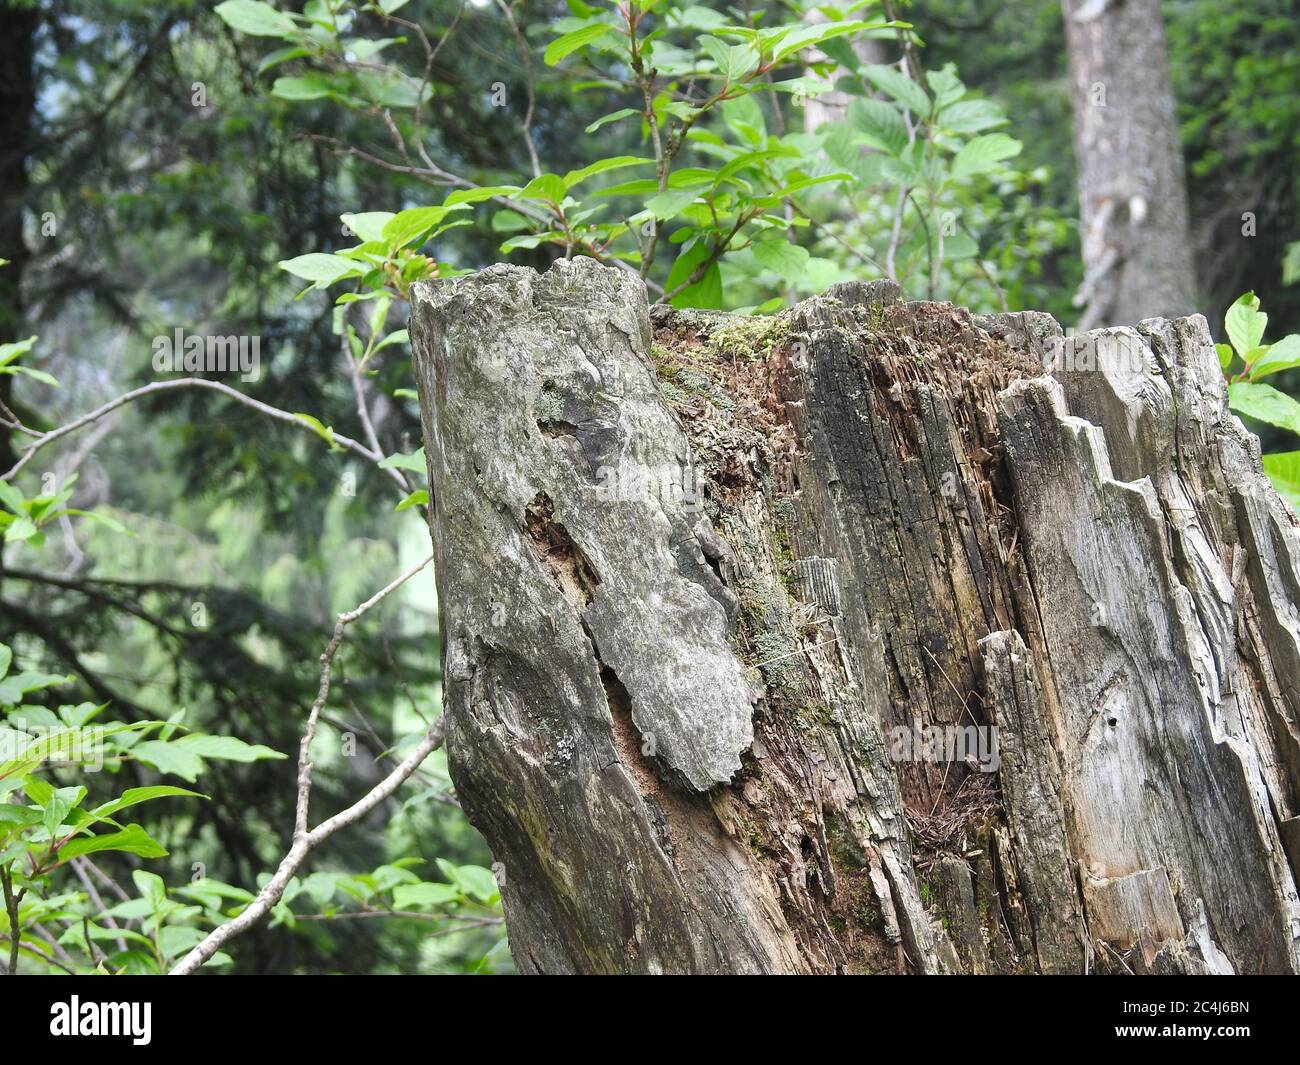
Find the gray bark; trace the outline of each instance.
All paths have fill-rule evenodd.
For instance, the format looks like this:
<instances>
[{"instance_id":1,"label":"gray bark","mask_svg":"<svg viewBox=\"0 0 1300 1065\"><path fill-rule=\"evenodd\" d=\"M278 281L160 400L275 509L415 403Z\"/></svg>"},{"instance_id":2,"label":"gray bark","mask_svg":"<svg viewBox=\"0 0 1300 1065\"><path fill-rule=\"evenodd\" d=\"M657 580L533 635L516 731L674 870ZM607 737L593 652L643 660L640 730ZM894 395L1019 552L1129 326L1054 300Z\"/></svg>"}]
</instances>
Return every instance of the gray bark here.
<instances>
[{"instance_id":1,"label":"gray bark","mask_svg":"<svg viewBox=\"0 0 1300 1065\"><path fill-rule=\"evenodd\" d=\"M1188 315L1196 310L1196 281L1189 230L1184 165L1176 118L1159 0L1062 0L1069 70L1080 205L1081 239L1085 276L1075 304L1083 308L1079 329L1134 323L1147 317Z\"/></svg>"},{"instance_id":2,"label":"gray bark","mask_svg":"<svg viewBox=\"0 0 1300 1065\"><path fill-rule=\"evenodd\" d=\"M636 278L579 258L542 273L506 266L414 289L412 332L434 506L431 515L443 625L448 758L460 801L499 862L511 948L522 972L1294 972L1300 969L1297 827L1300 749L1300 524L1260 474L1257 443L1231 414L1205 319L1155 320L1067 340L1045 314L975 317L948 304L903 302L892 283L842 285L773 319L650 308ZM900 742L942 726L996 727L994 757Z\"/></svg>"}]
</instances>

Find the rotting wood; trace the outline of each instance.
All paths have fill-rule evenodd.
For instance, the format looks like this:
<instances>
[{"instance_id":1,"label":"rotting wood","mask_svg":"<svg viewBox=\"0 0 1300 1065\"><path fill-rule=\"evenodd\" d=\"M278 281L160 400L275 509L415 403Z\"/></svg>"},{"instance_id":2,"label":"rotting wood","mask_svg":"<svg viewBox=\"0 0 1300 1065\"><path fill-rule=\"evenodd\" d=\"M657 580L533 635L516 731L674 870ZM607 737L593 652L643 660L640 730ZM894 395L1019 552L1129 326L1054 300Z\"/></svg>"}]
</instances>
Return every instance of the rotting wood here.
<instances>
[{"instance_id":1,"label":"rotting wood","mask_svg":"<svg viewBox=\"0 0 1300 1065\"><path fill-rule=\"evenodd\" d=\"M1300 968L1295 842L1300 766L1300 525L1260 474L1257 444L1231 415L1204 319L1157 320L1068 340L1045 314L978 317L944 303L906 303L890 283L841 285L772 319L648 307L637 279L578 258L541 273L505 266L415 289L412 332L433 498L432 524L443 622L448 754L458 795L498 859L512 952L522 972L1293 972ZM966 760L917 760L921 737L997 728L997 772Z\"/></svg>"}]
</instances>

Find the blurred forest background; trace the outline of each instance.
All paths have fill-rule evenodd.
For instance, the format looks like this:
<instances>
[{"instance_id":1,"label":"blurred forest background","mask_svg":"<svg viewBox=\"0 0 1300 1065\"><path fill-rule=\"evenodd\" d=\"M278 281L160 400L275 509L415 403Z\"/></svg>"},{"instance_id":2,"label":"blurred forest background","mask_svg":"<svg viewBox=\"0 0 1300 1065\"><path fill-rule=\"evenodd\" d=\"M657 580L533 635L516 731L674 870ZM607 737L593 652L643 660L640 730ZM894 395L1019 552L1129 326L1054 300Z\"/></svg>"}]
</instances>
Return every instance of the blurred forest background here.
<instances>
[{"instance_id":1,"label":"blurred forest background","mask_svg":"<svg viewBox=\"0 0 1300 1065\"><path fill-rule=\"evenodd\" d=\"M331 301L287 275L278 262L355 243L339 217L441 202L444 191L408 172L378 109L307 91L270 92L278 77L309 78L310 58L264 64L277 42L238 31L205 3L180 0L0 0L0 258L0 340L40 335L26 361L61 383L0 376L5 401L25 423L43 431L154 379L151 339L174 332L261 337L261 377L228 383L267 403L359 437L357 403ZM23 667L73 675L60 700L110 702L117 717L163 719L184 707L186 724L288 753L285 761L211 761L196 787L209 801L160 804L148 823L171 856L147 864L171 886L200 877L253 890L284 853L293 824L294 756L333 622L428 552L428 530L418 507L398 511L381 471L208 391L174 391L123 408L44 456L27 476L77 477L72 505L113 517L133 534L64 516L46 528L46 544L7 543L0 564L0 639ZM1251 289L1270 316L1270 340L1300 329L1300 139L1300 13L1294 0L1165 0L1163 10L1184 160L1199 307L1219 335L1226 310ZM940 276L925 267L902 279L905 290L979 308L1045 309L1072 326L1083 272L1065 33L1056 0L917 0L856 16L907 19L925 70L953 65L972 100L996 104L1021 151L960 194L966 248ZM491 889L475 893L474 878L492 859L456 805L440 751L395 801L316 852L298 900L230 946L227 972L510 972ZM561 0L412 0L379 6L424 29L437 49L427 88L402 119L401 139L421 142L438 167L481 186L521 186L534 177L533 150L557 174L646 149L636 121L589 127L620 105L578 61L544 62L557 23L595 10ZM438 621L432 572L425 570L353 632L340 655L317 749L316 810L331 813L372 785L439 708ZM812 257L723 262L724 305L769 309L849 276L879 276L850 249L866 245L854 227L888 229L894 201L881 197L840 218L830 191L816 226L799 237ZM545 240L501 244L528 219L484 209L435 239L425 254L460 271L507 260L542 267L565 248ZM370 412L385 454L411 454L419 447L419 417L405 344L395 342L367 363ZM450 924L411 891L398 906L392 890L415 881L452 881L482 919ZM779 136L806 128L808 102L787 93L762 98L767 129ZM376 8L365 34L407 38L384 55L419 81L425 58L410 30L387 31ZM743 20L760 6L703 0L692 8ZM876 33L872 63L897 63L901 37ZM23 437L0 434L0 471L14 465ZM842 78L862 58L826 44ZM791 0L780 17L809 18L816 5ZM1300 388L1292 370L1272 379L1286 392ZM1253 235L1242 234L1244 211L1258 219Z\"/></svg>"}]
</instances>

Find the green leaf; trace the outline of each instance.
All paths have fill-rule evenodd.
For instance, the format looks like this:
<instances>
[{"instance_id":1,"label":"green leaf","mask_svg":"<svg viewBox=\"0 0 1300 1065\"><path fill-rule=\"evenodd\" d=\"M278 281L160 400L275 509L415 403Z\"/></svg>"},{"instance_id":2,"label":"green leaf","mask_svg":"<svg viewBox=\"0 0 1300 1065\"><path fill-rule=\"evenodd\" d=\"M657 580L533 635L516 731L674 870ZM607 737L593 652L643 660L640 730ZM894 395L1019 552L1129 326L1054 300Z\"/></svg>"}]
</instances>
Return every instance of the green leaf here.
<instances>
[{"instance_id":1,"label":"green leaf","mask_svg":"<svg viewBox=\"0 0 1300 1065\"><path fill-rule=\"evenodd\" d=\"M724 15L703 6L692 5L685 8L676 15L676 24L684 28L708 31L719 29L728 25L728 20Z\"/></svg>"},{"instance_id":2,"label":"green leaf","mask_svg":"<svg viewBox=\"0 0 1300 1065\"><path fill-rule=\"evenodd\" d=\"M5 678L12 662L12 652L9 646L4 644L0 643L0 681Z\"/></svg>"},{"instance_id":3,"label":"green leaf","mask_svg":"<svg viewBox=\"0 0 1300 1065\"><path fill-rule=\"evenodd\" d=\"M179 787L163 785L150 786L127 789L118 799L105 803L89 812L92 817L99 820L110 817L122 810L138 804L160 798L173 796L207 798L205 795Z\"/></svg>"},{"instance_id":4,"label":"green leaf","mask_svg":"<svg viewBox=\"0 0 1300 1065\"><path fill-rule=\"evenodd\" d=\"M806 249L780 238L757 243L751 248L755 258L764 268L774 271L786 281L792 283L798 280L806 268L810 257Z\"/></svg>"},{"instance_id":5,"label":"green leaf","mask_svg":"<svg viewBox=\"0 0 1300 1065\"><path fill-rule=\"evenodd\" d=\"M752 42L745 42L735 45L728 45L718 38L706 35L699 38L698 43L714 62L719 70L730 83L740 81L759 66L760 58L758 50Z\"/></svg>"},{"instance_id":6,"label":"green leaf","mask_svg":"<svg viewBox=\"0 0 1300 1065\"><path fill-rule=\"evenodd\" d=\"M291 101L307 101L331 97L336 91L335 83L331 78L318 72L311 72L301 76L285 76L277 78L271 89L272 96Z\"/></svg>"},{"instance_id":7,"label":"green leaf","mask_svg":"<svg viewBox=\"0 0 1300 1065\"><path fill-rule=\"evenodd\" d=\"M405 37L370 38L360 37L347 38L343 43L343 48L349 59L362 62L372 58L391 45L407 42Z\"/></svg>"},{"instance_id":8,"label":"green leaf","mask_svg":"<svg viewBox=\"0 0 1300 1065\"><path fill-rule=\"evenodd\" d=\"M81 786L55 789L43 804L44 809L42 820L43 827L52 834L63 824L68 816L81 802L87 793L87 788Z\"/></svg>"},{"instance_id":9,"label":"green leaf","mask_svg":"<svg viewBox=\"0 0 1300 1065\"><path fill-rule=\"evenodd\" d=\"M309 413L295 412L294 417L306 424L333 448L335 443L332 427L326 426L317 418Z\"/></svg>"},{"instance_id":10,"label":"green leaf","mask_svg":"<svg viewBox=\"0 0 1300 1065\"><path fill-rule=\"evenodd\" d=\"M148 900L152 912L157 912L166 901L166 886L161 877L154 873L144 870L132 870L132 878L142 899Z\"/></svg>"},{"instance_id":11,"label":"green leaf","mask_svg":"<svg viewBox=\"0 0 1300 1065\"><path fill-rule=\"evenodd\" d=\"M377 352L393 345L400 344L404 344L409 342L409 332L405 329L393 330L378 343L373 350Z\"/></svg>"},{"instance_id":12,"label":"green leaf","mask_svg":"<svg viewBox=\"0 0 1300 1065\"><path fill-rule=\"evenodd\" d=\"M181 925L167 925L159 930L158 937L159 947L165 958L175 958L187 952L200 942L205 936L204 931L196 927Z\"/></svg>"},{"instance_id":13,"label":"green leaf","mask_svg":"<svg viewBox=\"0 0 1300 1065\"><path fill-rule=\"evenodd\" d=\"M1296 510L1300 512L1300 450L1280 453L1262 455L1263 469L1276 489Z\"/></svg>"},{"instance_id":14,"label":"green leaf","mask_svg":"<svg viewBox=\"0 0 1300 1065\"><path fill-rule=\"evenodd\" d=\"M484 186L458 190L448 195L444 201L444 206L447 207L484 201L494 197L512 195L520 191L519 186Z\"/></svg>"},{"instance_id":15,"label":"green leaf","mask_svg":"<svg viewBox=\"0 0 1300 1065\"><path fill-rule=\"evenodd\" d=\"M50 799L54 795L55 789L53 785L38 777L28 777L23 780L23 789L29 799L34 803L43 807Z\"/></svg>"},{"instance_id":16,"label":"green leaf","mask_svg":"<svg viewBox=\"0 0 1300 1065\"><path fill-rule=\"evenodd\" d=\"M504 254L519 248L535 248L545 241L554 237L559 237L563 234L553 233L549 234L524 234L509 238L500 245L500 251Z\"/></svg>"},{"instance_id":17,"label":"green leaf","mask_svg":"<svg viewBox=\"0 0 1300 1065\"><path fill-rule=\"evenodd\" d=\"M42 819L42 813L27 806L12 804L0 804L0 826L9 826L9 830L27 827L40 823Z\"/></svg>"},{"instance_id":18,"label":"green leaf","mask_svg":"<svg viewBox=\"0 0 1300 1065\"><path fill-rule=\"evenodd\" d=\"M461 892L455 885L447 883L423 882L416 884L406 884L395 887L393 891L394 908L400 910L409 910L444 905L460 897Z\"/></svg>"},{"instance_id":19,"label":"green leaf","mask_svg":"<svg viewBox=\"0 0 1300 1065\"><path fill-rule=\"evenodd\" d=\"M621 156L602 159L584 168L568 172L562 180L566 191L590 177L608 171L638 165L649 165L652 160L629 156Z\"/></svg>"},{"instance_id":20,"label":"green leaf","mask_svg":"<svg viewBox=\"0 0 1300 1065\"><path fill-rule=\"evenodd\" d=\"M773 54L772 61L779 62L798 51L844 35L854 33L868 27L864 21L832 21L799 28L782 38L778 48Z\"/></svg>"},{"instance_id":21,"label":"green leaf","mask_svg":"<svg viewBox=\"0 0 1300 1065\"><path fill-rule=\"evenodd\" d=\"M957 102L966 94L966 89L957 75L955 67L951 62L942 69L925 72L926 81L934 100L934 110L936 115Z\"/></svg>"},{"instance_id":22,"label":"green leaf","mask_svg":"<svg viewBox=\"0 0 1300 1065\"><path fill-rule=\"evenodd\" d=\"M1255 380L1300 365L1300 334L1291 334L1264 349L1265 353L1255 361L1247 360L1251 367L1250 379Z\"/></svg>"},{"instance_id":23,"label":"green leaf","mask_svg":"<svg viewBox=\"0 0 1300 1065\"><path fill-rule=\"evenodd\" d=\"M491 228L496 232L517 232L529 228L531 224L527 218L519 213L509 209L501 209L494 214L491 223Z\"/></svg>"},{"instance_id":24,"label":"green leaf","mask_svg":"<svg viewBox=\"0 0 1300 1065\"><path fill-rule=\"evenodd\" d=\"M565 197L567 188L563 180L558 175L550 174L544 174L531 180L515 197L522 199L532 199L548 201L555 204L561 203Z\"/></svg>"},{"instance_id":25,"label":"green leaf","mask_svg":"<svg viewBox=\"0 0 1300 1065\"><path fill-rule=\"evenodd\" d=\"M379 462L378 467L386 469L391 468L424 473L427 469L424 448L422 447L409 454L398 453L388 456Z\"/></svg>"},{"instance_id":26,"label":"green leaf","mask_svg":"<svg viewBox=\"0 0 1300 1065\"><path fill-rule=\"evenodd\" d=\"M707 270L701 280L683 290L671 302L674 307L709 309L720 309L723 304L723 281L719 265L715 262Z\"/></svg>"},{"instance_id":27,"label":"green leaf","mask_svg":"<svg viewBox=\"0 0 1300 1065\"><path fill-rule=\"evenodd\" d=\"M410 0L379 0L379 8L386 14L392 14L407 4Z\"/></svg>"},{"instance_id":28,"label":"green leaf","mask_svg":"<svg viewBox=\"0 0 1300 1065\"><path fill-rule=\"evenodd\" d=\"M0 369L0 373L11 375L18 374L25 375L51 386L58 387L58 381L51 375L43 371L21 365L16 365Z\"/></svg>"},{"instance_id":29,"label":"green leaf","mask_svg":"<svg viewBox=\"0 0 1300 1065\"><path fill-rule=\"evenodd\" d=\"M24 340L12 342L0 343L0 367L6 366L22 355L29 352L39 336L33 335Z\"/></svg>"},{"instance_id":30,"label":"green leaf","mask_svg":"<svg viewBox=\"0 0 1300 1065\"><path fill-rule=\"evenodd\" d=\"M1300 403L1269 385L1246 382L1239 382L1229 387L1229 401L1233 411L1265 423L1300 433Z\"/></svg>"},{"instance_id":31,"label":"green leaf","mask_svg":"<svg viewBox=\"0 0 1300 1065\"><path fill-rule=\"evenodd\" d=\"M291 45L276 50L263 57L258 66L257 71L260 74L284 62L297 58L305 57L312 54L310 49L297 45Z\"/></svg>"},{"instance_id":32,"label":"green leaf","mask_svg":"<svg viewBox=\"0 0 1300 1065\"><path fill-rule=\"evenodd\" d=\"M666 221L678 215L697 199L697 192L693 189L672 189L652 196L645 201L645 208L652 212L658 221Z\"/></svg>"},{"instance_id":33,"label":"green leaf","mask_svg":"<svg viewBox=\"0 0 1300 1065\"><path fill-rule=\"evenodd\" d=\"M254 894L243 889L206 877L190 882L182 887L175 888L177 892L194 897L209 897L217 899L225 898L244 903L251 903L255 898ZM331 874L317 873L308 878L308 882L317 878L330 878L332 883ZM334 892L331 885L330 896ZM328 901L327 895L323 901Z\"/></svg>"},{"instance_id":34,"label":"green leaf","mask_svg":"<svg viewBox=\"0 0 1300 1065\"><path fill-rule=\"evenodd\" d=\"M972 258L978 254L978 244L971 236L963 232L958 232L944 238L943 248L945 258L954 261Z\"/></svg>"},{"instance_id":35,"label":"green leaf","mask_svg":"<svg viewBox=\"0 0 1300 1065\"><path fill-rule=\"evenodd\" d=\"M38 536L39 530L30 517L23 515L14 520L5 531L5 542L15 542L28 541Z\"/></svg>"},{"instance_id":36,"label":"green leaf","mask_svg":"<svg viewBox=\"0 0 1300 1065\"><path fill-rule=\"evenodd\" d=\"M203 769L203 762L196 753L187 751L178 744L154 740L148 740L135 745L130 752L138 760L162 773L175 775L194 783Z\"/></svg>"},{"instance_id":37,"label":"green leaf","mask_svg":"<svg viewBox=\"0 0 1300 1065\"><path fill-rule=\"evenodd\" d=\"M886 101L877 99L852 100L845 115L853 128L858 131L870 146L897 155L903 151L908 142L907 129L902 115L896 107Z\"/></svg>"},{"instance_id":38,"label":"green leaf","mask_svg":"<svg viewBox=\"0 0 1300 1065\"><path fill-rule=\"evenodd\" d=\"M432 92L431 85L411 78L395 70L374 71L361 69L356 75L365 91L381 106L393 108L412 108L428 100Z\"/></svg>"},{"instance_id":39,"label":"green leaf","mask_svg":"<svg viewBox=\"0 0 1300 1065\"><path fill-rule=\"evenodd\" d=\"M845 173L822 174L814 177L801 177L780 188L773 194L773 198L781 198L809 188L824 184L852 180L853 175Z\"/></svg>"},{"instance_id":40,"label":"green leaf","mask_svg":"<svg viewBox=\"0 0 1300 1065\"><path fill-rule=\"evenodd\" d=\"M216 14L235 30L253 36L285 37L294 32L296 27L292 19L270 5L259 0L227 0L215 8Z\"/></svg>"},{"instance_id":41,"label":"green leaf","mask_svg":"<svg viewBox=\"0 0 1300 1065\"><path fill-rule=\"evenodd\" d=\"M915 80L891 66L878 64L866 67L865 74L873 86L893 98L920 117L928 117L931 110L931 101L925 91Z\"/></svg>"},{"instance_id":42,"label":"green leaf","mask_svg":"<svg viewBox=\"0 0 1300 1065\"><path fill-rule=\"evenodd\" d=\"M431 206L405 210L398 213L385 224L382 230L382 239L394 247L399 248L415 243L423 243L422 239L443 220L449 212L448 206Z\"/></svg>"},{"instance_id":43,"label":"green leaf","mask_svg":"<svg viewBox=\"0 0 1300 1065\"><path fill-rule=\"evenodd\" d=\"M206 759L212 759L248 763L260 760L275 759L284 759L286 755L262 744L250 744L235 737L204 734L190 734L177 741L173 746Z\"/></svg>"},{"instance_id":44,"label":"green leaf","mask_svg":"<svg viewBox=\"0 0 1300 1065\"><path fill-rule=\"evenodd\" d=\"M1231 365L1234 358L1234 351L1230 344L1216 343L1215 347L1219 360L1222 369L1226 371Z\"/></svg>"},{"instance_id":45,"label":"green leaf","mask_svg":"<svg viewBox=\"0 0 1300 1065\"><path fill-rule=\"evenodd\" d=\"M10 482L0 481L0 503L13 513L18 514L26 513L23 494Z\"/></svg>"},{"instance_id":46,"label":"green leaf","mask_svg":"<svg viewBox=\"0 0 1300 1065\"><path fill-rule=\"evenodd\" d=\"M323 253L310 253L288 260L280 261L277 265L282 269L297 277L314 282L315 288L324 288L347 277L364 274L366 269L364 265L353 260L336 255Z\"/></svg>"},{"instance_id":47,"label":"green leaf","mask_svg":"<svg viewBox=\"0 0 1300 1065\"><path fill-rule=\"evenodd\" d=\"M1282 280L1284 285L1291 285L1300 280L1300 241L1288 243L1282 265Z\"/></svg>"},{"instance_id":48,"label":"green leaf","mask_svg":"<svg viewBox=\"0 0 1300 1065\"><path fill-rule=\"evenodd\" d=\"M82 517L94 524L103 526L116 533L131 536L135 535L130 529L109 515L95 511L88 511L78 508L66 508L48 516L50 519L66 515Z\"/></svg>"},{"instance_id":49,"label":"green leaf","mask_svg":"<svg viewBox=\"0 0 1300 1065\"><path fill-rule=\"evenodd\" d=\"M119 851L133 854L145 858L158 858L167 856L167 850L150 837L144 828L137 824L129 824L120 831L101 835L74 838L62 846L58 853L61 861L87 854L105 851Z\"/></svg>"},{"instance_id":50,"label":"green leaf","mask_svg":"<svg viewBox=\"0 0 1300 1065\"><path fill-rule=\"evenodd\" d=\"M429 503L429 495L427 490L423 489L417 489L405 497L395 508L395 512L401 512L415 507L424 506Z\"/></svg>"},{"instance_id":51,"label":"green leaf","mask_svg":"<svg viewBox=\"0 0 1300 1065\"><path fill-rule=\"evenodd\" d=\"M340 216L342 222L362 241L368 243L382 241L383 228L394 216L393 212L381 212L347 213Z\"/></svg>"},{"instance_id":52,"label":"green leaf","mask_svg":"<svg viewBox=\"0 0 1300 1065\"><path fill-rule=\"evenodd\" d=\"M465 894L485 902L493 900L498 892L496 882L490 870L479 866L467 865L458 866L444 859L438 859L436 863L447 879Z\"/></svg>"},{"instance_id":53,"label":"green leaf","mask_svg":"<svg viewBox=\"0 0 1300 1065\"><path fill-rule=\"evenodd\" d=\"M937 124L941 127L956 133L974 133L987 128L1005 125L1008 121L1002 109L995 102L984 100L963 100L942 109L938 115Z\"/></svg>"},{"instance_id":54,"label":"green leaf","mask_svg":"<svg viewBox=\"0 0 1300 1065\"><path fill-rule=\"evenodd\" d=\"M604 23L594 23L563 35L552 42L545 50L544 61L548 66L554 66L571 53L604 37L615 33L611 25Z\"/></svg>"},{"instance_id":55,"label":"green leaf","mask_svg":"<svg viewBox=\"0 0 1300 1065\"><path fill-rule=\"evenodd\" d=\"M1253 291L1244 294L1236 300L1225 314L1225 328L1231 342L1238 354L1244 358L1247 353L1261 344L1268 319L1267 315L1259 311L1260 302Z\"/></svg>"},{"instance_id":56,"label":"green leaf","mask_svg":"<svg viewBox=\"0 0 1300 1065\"><path fill-rule=\"evenodd\" d=\"M1001 160L1015 156L1021 151L1022 143L1000 132L976 137L963 146L952 161L951 174L952 178L960 178L993 169Z\"/></svg>"},{"instance_id":57,"label":"green leaf","mask_svg":"<svg viewBox=\"0 0 1300 1065\"><path fill-rule=\"evenodd\" d=\"M587 126L585 132L590 133L594 132L606 124L620 120L626 117L642 114L634 108L622 108L622 109L603 116Z\"/></svg>"}]
</instances>

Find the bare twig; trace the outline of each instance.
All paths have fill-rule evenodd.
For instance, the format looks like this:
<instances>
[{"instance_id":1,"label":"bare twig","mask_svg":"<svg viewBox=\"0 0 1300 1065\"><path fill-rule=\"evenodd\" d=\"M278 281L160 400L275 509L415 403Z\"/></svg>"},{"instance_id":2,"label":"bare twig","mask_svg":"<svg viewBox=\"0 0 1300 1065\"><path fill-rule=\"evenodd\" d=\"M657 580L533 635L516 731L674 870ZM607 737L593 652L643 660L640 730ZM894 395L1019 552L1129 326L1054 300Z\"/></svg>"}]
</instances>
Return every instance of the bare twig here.
<instances>
[{"instance_id":1,"label":"bare twig","mask_svg":"<svg viewBox=\"0 0 1300 1065\"><path fill-rule=\"evenodd\" d=\"M320 714L327 700L331 683L333 661L342 642L347 626L363 616L427 566L433 559L431 551L423 559L355 609L338 615L332 636L325 650L320 657L321 672L317 695L310 710L300 746L298 769L298 792L294 834L296 839L307 834L308 805L312 781L313 764L310 759L310 747L314 738Z\"/></svg>"},{"instance_id":2,"label":"bare twig","mask_svg":"<svg viewBox=\"0 0 1300 1065\"><path fill-rule=\"evenodd\" d=\"M235 918L215 929L171 970L169 975L191 975L228 941L254 925L276 905L292 877L312 849L338 831L356 822L393 794L397 789L431 753L442 746L443 738L442 722L440 718L428 731L418 746L379 784L356 803L325 821L296 841L282 860L274 876L262 889L255 900Z\"/></svg>"},{"instance_id":3,"label":"bare twig","mask_svg":"<svg viewBox=\"0 0 1300 1065\"><path fill-rule=\"evenodd\" d=\"M114 917L106 912L108 908L86 871L86 866L90 863L84 858L73 858L69 864L85 889L90 899L99 911L101 918L108 927L117 930L119 926ZM114 941L120 951L126 951L127 947L125 939L119 936Z\"/></svg>"},{"instance_id":4,"label":"bare twig","mask_svg":"<svg viewBox=\"0 0 1300 1065\"><path fill-rule=\"evenodd\" d=\"M10 954L8 971L9 975L16 975L22 935L19 918L19 905L26 890L15 893L9 870L6 865L0 865L0 887L3 891L3 896L9 923Z\"/></svg>"},{"instance_id":5,"label":"bare twig","mask_svg":"<svg viewBox=\"0 0 1300 1065\"><path fill-rule=\"evenodd\" d=\"M129 391L88 413L41 435L26 448L14 466L0 476L0 481L11 481L39 451L60 439L93 423L119 408L148 395L185 388L199 388L215 391L271 418L310 434L317 435L313 427L292 413L261 402L221 382L202 378L189 377L157 382ZM336 446L376 464L383 460L384 455L341 433L334 432L332 438ZM383 470L400 489L406 490L405 481L392 469Z\"/></svg>"},{"instance_id":6,"label":"bare twig","mask_svg":"<svg viewBox=\"0 0 1300 1065\"><path fill-rule=\"evenodd\" d=\"M903 213L910 190L907 185L901 185L899 191L893 215L890 239L885 258L885 271L888 279L898 282L896 264L897 252L901 241Z\"/></svg>"},{"instance_id":7,"label":"bare twig","mask_svg":"<svg viewBox=\"0 0 1300 1065\"><path fill-rule=\"evenodd\" d=\"M328 695L332 663L347 625L361 617L431 562L431 554L352 611L339 615L332 638L321 658L321 679L317 697L311 709L300 747L297 783L297 801L293 842L274 874L251 904L231 921L217 927L172 968L169 975L190 975L206 962L228 941L256 924L278 903L290 881L311 850L338 831L355 823L393 794L443 742L443 724L441 718L429 727L420 743L388 776L354 804L308 831L306 826L312 775L310 747L321 710Z\"/></svg>"},{"instance_id":8,"label":"bare twig","mask_svg":"<svg viewBox=\"0 0 1300 1065\"><path fill-rule=\"evenodd\" d=\"M521 121L521 127L534 178L539 177L542 171L531 130L535 109L535 81L532 66L531 53L512 11L511 6L503 0L496 0L496 4L509 24L513 36L523 64L527 103L525 115Z\"/></svg>"}]
</instances>

